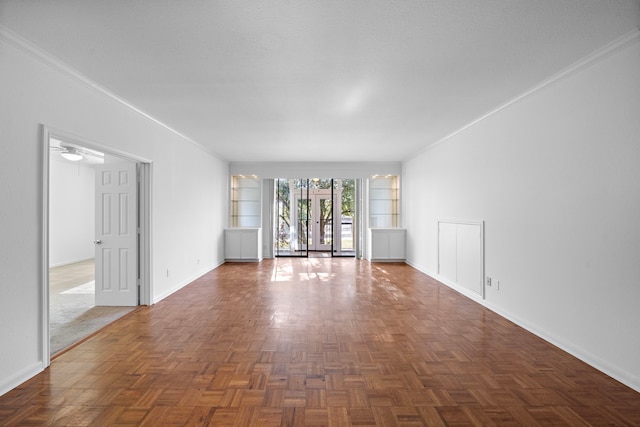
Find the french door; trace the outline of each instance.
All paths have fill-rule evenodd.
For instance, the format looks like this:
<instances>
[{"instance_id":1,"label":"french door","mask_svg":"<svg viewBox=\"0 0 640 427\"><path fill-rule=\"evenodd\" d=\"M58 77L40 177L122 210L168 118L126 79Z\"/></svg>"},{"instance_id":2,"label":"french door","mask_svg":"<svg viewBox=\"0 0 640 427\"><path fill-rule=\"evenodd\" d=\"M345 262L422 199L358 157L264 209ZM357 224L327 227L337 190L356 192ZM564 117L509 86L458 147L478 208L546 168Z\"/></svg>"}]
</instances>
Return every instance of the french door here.
<instances>
[{"instance_id":1,"label":"french door","mask_svg":"<svg viewBox=\"0 0 640 427\"><path fill-rule=\"evenodd\" d=\"M333 207L331 190L309 190L309 194L301 197L296 196L294 204L294 217L298 226L298 243L300 250L319 251L331 251L333 238Z\"/></svg>"},{"instance_id":2,"label":"french door","mask_svg":"<svg viewBox=\"0 0 640 427\"><path fill-rule=\"evenodd\" d=\"M275 195L274 252L275 256L308 256L309 251L330 251L332 256L355 256L355 244L357 236L355 217L357 195L356 190L356 179L275 179Z\"/></svg>"}]
</instances>

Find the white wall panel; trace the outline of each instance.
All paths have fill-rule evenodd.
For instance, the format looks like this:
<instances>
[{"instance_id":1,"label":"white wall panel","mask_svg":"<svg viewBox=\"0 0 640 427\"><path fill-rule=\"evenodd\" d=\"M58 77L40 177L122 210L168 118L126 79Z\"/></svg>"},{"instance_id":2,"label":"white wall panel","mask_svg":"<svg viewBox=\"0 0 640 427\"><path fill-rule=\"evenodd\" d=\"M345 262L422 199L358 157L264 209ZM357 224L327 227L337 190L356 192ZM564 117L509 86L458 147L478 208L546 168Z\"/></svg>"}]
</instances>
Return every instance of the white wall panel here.
<instances>
[{"instance_id":1,"label":"white wall panel","mask_svg":"<svg viewBox=\"0 0 640 427\"><path fill-rule=\"evenodd\" d=\"M463 222L451 220L438 220L438 276L448 284L461 287L481 297L484 297L484 281L483 226L482 222Z\"/></svg>"}]
</instances>

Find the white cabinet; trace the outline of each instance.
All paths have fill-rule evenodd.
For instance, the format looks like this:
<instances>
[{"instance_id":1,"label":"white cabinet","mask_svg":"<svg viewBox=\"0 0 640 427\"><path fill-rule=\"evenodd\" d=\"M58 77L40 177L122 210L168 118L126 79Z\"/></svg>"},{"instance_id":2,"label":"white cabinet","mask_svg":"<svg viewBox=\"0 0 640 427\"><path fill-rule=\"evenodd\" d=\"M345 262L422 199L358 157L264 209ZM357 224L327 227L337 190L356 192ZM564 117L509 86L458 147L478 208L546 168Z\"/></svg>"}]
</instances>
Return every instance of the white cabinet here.
<instances>
[{"instance_id":1,"label":"white cabinet","mask_svg":"<svg viewBox=\"0 0 640 427\"><path fill-rule=\"evenodd\" d=\"M397 228L371 228L369 232L368 240L369 244L369 260L373 262L378 261L405 261L406 257L405 252L405 244L406 230Z\"/></svg>"},{"instance_id":2,"label":"white cabinet","mask_svg":"<svg viewBox=\"0 0 640 427\"><path fill-rule=\"evenodd\" d=\"M258 262L262 260L262 228L231 228L224 231L225 259L228 261L239 261Z\"/></svg>"}]
</instances>

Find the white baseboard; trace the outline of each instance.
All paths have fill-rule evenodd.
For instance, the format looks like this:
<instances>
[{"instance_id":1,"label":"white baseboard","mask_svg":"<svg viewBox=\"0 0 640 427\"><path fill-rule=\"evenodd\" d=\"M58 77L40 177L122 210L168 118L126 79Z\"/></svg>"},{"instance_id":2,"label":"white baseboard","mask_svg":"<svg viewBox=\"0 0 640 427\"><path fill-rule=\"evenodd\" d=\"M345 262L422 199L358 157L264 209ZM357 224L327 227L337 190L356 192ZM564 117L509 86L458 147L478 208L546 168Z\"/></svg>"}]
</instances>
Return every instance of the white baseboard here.
<instances>
[{"instance_id":1,"label":"white baseboard","mask_svg":"<svg viewBox=\"0 0 640 427\"><path fill-rule=\"evenodd\" d=\"M8 378L4 380L0 383L0 396L1 396L23 383L35 376L44 370L43 363L40 361L22 370Z\"/></svg>"},{"instance_id":2,"label":"white baseboard","mask_svg":"<svg viewBox=\"0 0 640 427\"><path fill-rule=\"evenodd\" d=\"M185 280L182 281L178 284L167 291L157 296L153 296L152 300L152 304L155 304L181 289L187 285L211 271L217 268L225 262L224 260L218 260L215 264L204 269Z\"/></svg>"},{"instance_id":3,"label":"white baseboard","mask_svg":"<svg viewBox=\"0 0 640 427\"><path fill-rule=\"evenodd\" d=\"M86 258L73 261L66 261L61 263L51 264L50 263L49 268L54 268L58 267L65 266L82 262L92 260L95 258L93 257L89 257L91 258Z\"/></svg>"},{"instance_id":4,"label":"white baseboard","mask_svg":"<svg viewBox=\"0 0 640 427\"><path fill-rule=\"evenodd\" d=\"M585 350L557 337L545 330L529 323L511 313L484 301L482 305L499 315L511 321L526 330L568 353L598 370L633 389L640 392L640 378L633 375L614 366Z\"/></svg>"},{"instance_id":5,"label":"white baseboard","mask_svg":"<svg viewBox=\"0 0 640 427\"><path fill-rule=\"evenodd\" d=\"M615 366L614 366L589 352L555 336L550 332L536 326L503 309L492 304L478 295L470 292L461 287L449 282L445 279L436 274L411 263L407 262L410 266L478 303L506 319L512 322L533 334L566 352L625 385L639 392L640 392L640 378Z\"/></svg>"}]
</instances>

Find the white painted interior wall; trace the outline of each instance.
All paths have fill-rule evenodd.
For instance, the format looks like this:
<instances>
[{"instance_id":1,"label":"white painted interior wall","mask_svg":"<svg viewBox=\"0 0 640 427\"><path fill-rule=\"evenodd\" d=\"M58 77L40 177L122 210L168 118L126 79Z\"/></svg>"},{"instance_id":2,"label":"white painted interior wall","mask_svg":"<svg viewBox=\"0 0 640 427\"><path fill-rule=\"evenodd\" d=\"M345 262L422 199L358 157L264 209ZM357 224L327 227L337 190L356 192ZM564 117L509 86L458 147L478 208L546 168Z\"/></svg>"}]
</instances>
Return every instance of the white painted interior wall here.
<instances>
[{"instance_id":1,"label":"white painted interior wall","mask_svg":"<svg viewBox=\"0 0 640 427\"><path fill-rule=\"evenodd\" d=\"M408 231L408 261L421 270L437 278L437 219L485 220L485 259L486 275L500 281L499 290L488 288L484 304L640 391L640 341L638 337L640 290L640 46L637 36L634 42L621 50L602 56L565 78L557 80L464 130L431 149L405 162L403 166L404 223Z\"/></svg>"},{"instance_id":2,"label":"white painted interior wall","mask_svg":"<svg viewBox=\"0 0 640 427\"><path fill-rule=\"evenodd\" d=\"M43 262L41 258L43 149L41 124L65 131L100 145L152 161L152 290L152 300L157 301L177 290L223 261L223 230L228 218L228 165L180 136L74 77L51 66L41 56L0 37L0 99L12 102L0 102L0 128L3 134L0 149L0 219L0 314L0 395L42 370L42 324L40 320Z\"/></svg>"},{"instance_id":3,"label":"white painted interior wall","mask_svg":"<svg viewBox=\"0 0 640 427\"><path fill-rule=\"evenodd\" d=\"M95 176L93 167L85 164L72 162L62 159L59 152L53 150L50 155L49 172L50 179L49 192L49 266L54 267L86 260L94 257L95 214Z\"/></svg>"},{"instance_id":4,"label":"white painted interior wall","mask_svg":"<svg viewBox=\"0 0 640 427\"><path fill-rule=\"evenodd\" d=\"M402 162L266 162L262 163L244 162L230 162L229 167L230 175L256 175L263 179L270 178L321 178L325 179L332 178L359 178L366 179L376 174L381 175L400 175L402 170Z\"/></svg>"}]
</instances>

